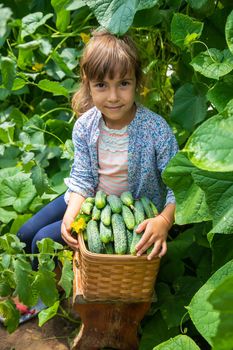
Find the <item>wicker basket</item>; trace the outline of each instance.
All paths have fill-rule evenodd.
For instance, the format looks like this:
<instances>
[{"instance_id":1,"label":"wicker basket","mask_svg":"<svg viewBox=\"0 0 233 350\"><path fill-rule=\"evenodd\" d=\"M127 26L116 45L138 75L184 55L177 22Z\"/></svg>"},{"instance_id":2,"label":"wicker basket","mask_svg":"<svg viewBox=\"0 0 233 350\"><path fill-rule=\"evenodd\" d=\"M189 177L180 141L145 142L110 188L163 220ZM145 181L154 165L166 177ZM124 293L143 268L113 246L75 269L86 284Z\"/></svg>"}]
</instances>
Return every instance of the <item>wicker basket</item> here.
<instances>
[{"instance_id":1,"label":"wicker basket","mask_svg":"<svg viewBox=\"0 0 233 350\"><path fill-rule=\"evenodd\" d=\"M149 261L146 256L119 255L101 254L93 253L87 250L82 235L79 235L78 266L80 270L82 292L85 299L91 301L110 301L133 302L140 302L151 301L154 290L154 286L158 272L160 263L160 258L154 258Z\"/></svg>"}]
</instances>

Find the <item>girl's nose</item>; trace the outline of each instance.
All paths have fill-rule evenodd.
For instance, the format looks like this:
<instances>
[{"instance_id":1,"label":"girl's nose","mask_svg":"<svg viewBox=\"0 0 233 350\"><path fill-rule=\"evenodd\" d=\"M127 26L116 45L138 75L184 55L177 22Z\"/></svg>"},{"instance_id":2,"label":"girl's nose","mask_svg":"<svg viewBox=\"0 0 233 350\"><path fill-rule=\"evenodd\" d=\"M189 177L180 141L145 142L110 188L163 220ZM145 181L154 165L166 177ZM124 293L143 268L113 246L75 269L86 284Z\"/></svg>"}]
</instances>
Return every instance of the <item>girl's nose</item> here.
<instances>
[{"instance_id":1,"label":"girl's nose","mask_svg":"<svg viewBox=\"0 0 233 350\"><path fill-rule=\"evenodd\" d=\"M108 99L111 103L112 102L118 101L118 95L117 88L113 87L109 89L109 92Z\"/></svg>"}]
</instances>

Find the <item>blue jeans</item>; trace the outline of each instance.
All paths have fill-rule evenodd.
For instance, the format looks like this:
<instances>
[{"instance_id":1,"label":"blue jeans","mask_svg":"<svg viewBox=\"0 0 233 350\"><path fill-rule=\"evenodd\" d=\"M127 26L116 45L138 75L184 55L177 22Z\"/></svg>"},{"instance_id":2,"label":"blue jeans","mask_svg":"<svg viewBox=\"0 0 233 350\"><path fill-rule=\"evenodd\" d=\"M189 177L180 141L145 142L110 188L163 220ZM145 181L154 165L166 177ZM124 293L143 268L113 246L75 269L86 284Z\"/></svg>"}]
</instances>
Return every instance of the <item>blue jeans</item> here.
<instances>
[{"instance_id":1,"label":"blue jeans","mask_svg":"<svg viewBox=\"0 0 233 350\"><path fill-rule=\"evenodd\" d=\"M64 214L66 210L67 206L64 200L64 193L48 204L40 210L25 223L23 225L18 231L17 235L21 242L23 242L26 244L25 251L28 253L38 253L37 242L45 238L50 238L59 243L65 245L65 243L61 236L61 225ZM33 269L36 270L38 263L37 259L34 259L32 265Z\"/></svg>"}]
</instances>

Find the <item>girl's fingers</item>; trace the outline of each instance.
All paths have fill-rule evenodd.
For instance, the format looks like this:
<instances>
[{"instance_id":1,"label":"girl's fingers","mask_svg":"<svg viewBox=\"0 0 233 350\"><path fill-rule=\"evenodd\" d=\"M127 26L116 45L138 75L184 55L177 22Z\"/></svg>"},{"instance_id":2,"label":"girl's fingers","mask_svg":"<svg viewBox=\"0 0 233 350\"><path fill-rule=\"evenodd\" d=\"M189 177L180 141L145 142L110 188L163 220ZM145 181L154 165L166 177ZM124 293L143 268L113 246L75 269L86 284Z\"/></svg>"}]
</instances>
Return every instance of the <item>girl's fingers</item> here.
<instances>
[{"instance_id":1,"label":"girl's fingers","mask_svg":"<svg viewBox=\"0 0 233 350\"><path fill-rule=\"evenodd\" d=\"M144 220L141 224L139 224L136 230L137 233L139 233L143 231L144 230L145 230L147 224L149 220L150 219L148 219Z\"/></svg>"},{"instance_id":2,"label":"girl's fingers","mask_svg":"<svg viewBox=\"0 0 233 350\"><path fill-rule=\"evenodd\" d=\"M139 256L143 254L153 243L153 241L149 240L139 249L138 251L136 247L137 252L137 256Z\"/></svg>"},{"instance_id":3,"label":"girl's fingers","mask_svg":"<svg viewBox=\"0 0 233 350\"><path fill-rule=\"evenodd\" d=\"M148 255L147 259L150 260L154 257L158 255L159 255L160 258L160 256L159 252L161 251L161 243L161 242L159 241L155 242L154 247L149 255ZM162 244L163 246L163 243Z\"/></svg>"},{"instance_id":4,"label":"girl's fingers","mask_svg":"<svg viewBox=\"0 0 233 350\"><path fill-rule=\"evenodd\" d=\"M160 258L166 254L167 250L167 245L166 241L162 243L162 248L160 254L159 252L159 256Z\"/></svg>"}]
</instances>

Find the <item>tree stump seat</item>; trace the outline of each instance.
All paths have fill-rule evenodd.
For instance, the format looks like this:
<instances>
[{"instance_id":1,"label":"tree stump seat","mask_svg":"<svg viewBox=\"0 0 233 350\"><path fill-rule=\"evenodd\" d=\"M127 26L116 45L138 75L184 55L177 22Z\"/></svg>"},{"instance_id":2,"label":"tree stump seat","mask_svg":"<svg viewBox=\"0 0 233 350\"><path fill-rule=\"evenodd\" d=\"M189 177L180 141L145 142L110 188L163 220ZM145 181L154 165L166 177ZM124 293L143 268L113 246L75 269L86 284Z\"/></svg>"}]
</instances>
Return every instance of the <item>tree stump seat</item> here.
<instances>
[{"instance_id":1,"label":"tree stump seat","mask_svg":"<svg viewBox=\"0 0 233 350\"><path fill-rule=\"evenodd\" d=\"M129 303L105 301L97 302L89 301L84 298L82 292L81 279L79 270L74 262L73 304L73 310L79 314L82 324L78 333L75 337L70 350L92 350L109 349L132 350L137 350L139 346L138 333L138 327L140 322L150 308L151 302L145 302ZM77 259L77 254L74 259Z\"/></svg>"}]
</instances>

